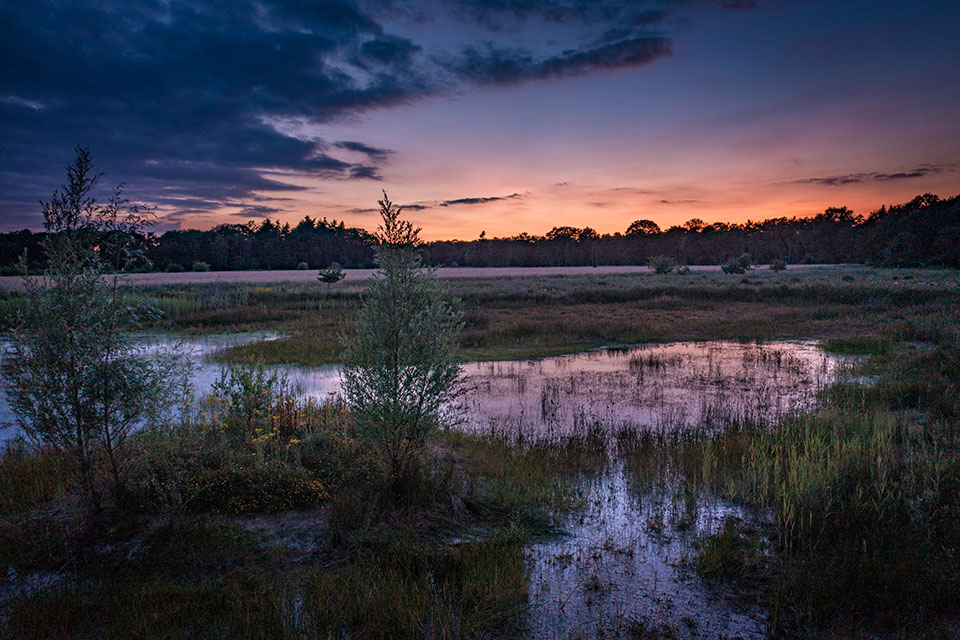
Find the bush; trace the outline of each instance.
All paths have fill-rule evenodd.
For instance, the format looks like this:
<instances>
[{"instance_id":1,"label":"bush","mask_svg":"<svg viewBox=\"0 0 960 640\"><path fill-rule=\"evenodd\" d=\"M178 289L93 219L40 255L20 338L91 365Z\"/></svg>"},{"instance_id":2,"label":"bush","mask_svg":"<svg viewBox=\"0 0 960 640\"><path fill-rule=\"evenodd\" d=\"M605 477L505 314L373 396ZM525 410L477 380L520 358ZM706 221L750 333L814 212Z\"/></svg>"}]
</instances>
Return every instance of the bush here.
<instances>
[{"instance_id":1,"label":"bush","mask_svg":"<svg viewBox=\"0 0 960 640\"><path fill-rule=\"evenodd\" d=\"M192 265L192 271L197 272L207 272L210 270L210 266L207 262L201 261L194 261Z\"/></svg>"},{"instance_id":2,"label":"bush","mask_svg":"<svg viewBox=\"0 0 960 640\"><path fill-rule=\"evenodd\" d=\"M659 255L658 256L654 256L649 259L647 265L657 274L667 274L673 271L676 265L675 261L671 257Z\"/></svg>"},{"instance_id":3,"label":"bush","mask_svg":"<svg viewBox=\"0 0 960 640\"><path fill-rule=\"evenodd\" d=\"M686 265L682 265L678 267L677 267L675 271L676 274L681 275L686 275L690 273L690 267Z\"/></svg>"},{"instance_id":4,"label":"bush","mask_svg":"<svg viewBox=\"0 0 960 640\"><path fill-rule=\"evenodd\" d=\"M193 511L210 511L233 514L281 512L317 504L327 498L327 492L324 486L313 478L305 469L275 463L237 465L216 469L202 469L195 479L196 493L186 497L188 508Z\"/></svg>"},{"instance_id":5,"label":"bush","mask_svg":"<svg viewBox=\"0 0 960 640\"><path fill-rule=\"evenodd\" d=\"M184 267L178 263L172 262L166 266L166 272L171 273L181 273L185 271Z\"/></svg>"},{"instance_id":6,"label":"bush","mask_svg":"<svg viewBox=\"0 0 960 640\"><path fill-rule=\"evenodd\" d=\"M222 400L226 410L220 417L232 431L244 434L251 434L259 418L269 415L271 407L283 395L287 388L287 381L280 373L269 373L261 366L240 365L227 368L221 371L220 378L211 385L211 396Z\"/></svg>"},{"instance_id":7,"label":"bush","mask_svg":"<svg viewBox=\"0 0 960 640\"><path fill-rule=\"evenodd\" d=\"M178 451L174 441L162 441L155 443L143 461L133 468L131 482L131 503L140 509L149 512L168 510L232 514L280 512L312 505L327 499L327 489L308 469L278 458L265 458L261 452L249 452L230 444L194 436L190 441L192 449L188 452Z\"/></svg>"},{"instance_id":8,"label":"bush","mask_svg":"<svg viewBox=\"0 0 960 640\"><path fill-rule=\"evenodd\" d=\"M400 209L392 205L384 192L384 199L380 201L383 224L377 229L379 276L368 285L366 297L353 334L348 338L343 357L342 377L345 397L361 437L374 445L387 461L393 480L398 484L413 464L427 434L446 420L460 371L457 354L457 335L462 326L460 309L431 271L425 271L417 248L419 229L399 218Z\"/></svg>"},{"instance_id":9,"label":"bush","mask_svg":"<svg viewBox=\"0 0 960 640\"><path fill-rule=\"evenodd\" d=\"M318 275L318 280L321 282L332 285L338 282L344 278L345 274L340 266L337 262L332 262L327 268L320 271Z\"/></svg>"},{"instance_id":10,"label":"bush","mask_svg":"<svg viewBox=\"0 0 960 640\"><path fill-rule=\"evenodd\" d=\"M309 270L309 266L308 262L304 261L302 261L297 264L296 269L299 270Z\"/></svg>"},{"instance_id":11,"label":"bush","mask_svg":"<svg viewBox=\"0 0 960 640\"><path fill-rule=\"evenodd\" d=\"M786 270L787 266L786 262L780 259L776 259L771 262L770 267L771 270L777 272L781 272Z\"/></svg>"},{"instance_id":12,"label":"bush","mask_svg":"<svg viewBox=\"0 0 960 640\"><path fill-rule=\"evenodd\" d=\"M75 161L68 168L68 181L43 207L45 235L42 247L48 259L41 280L24 280L24 308L19 315L3 357L2 371L5 390L18 424L29 437L74 459L81 484L93 511L100 511L101 477L108 474L117 504L124 498L130 435L144 424L155 424L171 408L175 381L181 379L176 354L147 355L130 341L124 330L142 316L156 311L131 299L117 281L118 262L124 257L139 254L125 240L140 233L150 221L138 208L121 199L119 187L105 205L90 196L100 175L93 173L90 152L78 146Z\"/></svg>"},{"instance_id":13,"label":"bush","mask_svg":"<svg viewBox=\"0 0 960 640\"><path fill-rule=\"evenodd\" d=\"M752 269L752 259L749 253L743 253L737 258L733 258L729 260L721 266L724 273L731 274L743 274L747 271Z\"/></svg>"}]
</instances>

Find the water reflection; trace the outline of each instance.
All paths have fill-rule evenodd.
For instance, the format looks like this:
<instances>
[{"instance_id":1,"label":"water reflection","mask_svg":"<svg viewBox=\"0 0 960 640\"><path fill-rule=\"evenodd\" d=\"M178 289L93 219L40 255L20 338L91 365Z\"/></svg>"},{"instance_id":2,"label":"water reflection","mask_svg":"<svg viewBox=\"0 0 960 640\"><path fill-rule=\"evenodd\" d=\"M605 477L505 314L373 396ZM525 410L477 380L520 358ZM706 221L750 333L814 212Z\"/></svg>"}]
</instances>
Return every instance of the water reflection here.
<instances>
[{"instance_id":1,"label":"water reflection","mask_svg":"<svg viewBox=\"0 0 960 640\"><path fill-rule=\"evenodd\" d=\"M765 344L712 341L639 346L627 349L605 350L532 361L475 363L464 366L466 430L524 441L539 439L557 440L599 429L612 436L624 430L668 431L685 428L712 428L734 421L768 422L808 406L817 391L834 377L839 362L819 349L815 342L774 342Z\"/></svg>"},{"instance_id":2,"label":"water reflection","mask_svg":"<svg viewBox=\"0 0 960 640\"><path fill-rule=\"evenodd\" d=\"M607 437L611 453L617 454L617 438L627 433L717 429L732 421L771 423L787 414L810 408L819 390L834 380L840 370L840 360L821 351L814 342L773 342L761 344L719 341L647 345L520 362L470 363L463 366L463 430L509 438L521 445L542 440L555 441L597 432ZM764 637L764 613L757 605L724 594L704 584L687 564L695 537L717 531L727 517L751 518L742 508L709 494L684 495L683 479L652 469L646 477L630 466L630 458L615 455L605 471L583 481L584 505L560 524L566 534L530 545L526 552L530 570L530 635L539 638L597 637L754 638ZM184 339L181 344L197 364L191 377L198 393L206 392L222 370L207 357L215 350L252 338L248 335ZM274 367L304 394L320 398L339 391L339 375L337 367L282 367ZM171 346L170 338L156 337L144 341L147 349ZM9 406L0 402L0 421L11 421ZM9 428L0 434L0 441L16 432Z\"/></svg>"},{"instance_id":3,"label":"water reflection","mask_svg":"<svg viewBox=\"0 0 960 640\"><path fill-rule=\"evenodd\" d=\"M530 636L540 638L649 637L680 638L763 638L765 612L758 604L743 600L740 594L728 594L704 583L689 565L693 541L700 535L717 532L728 517L750 518L744 509L710 495L696 495L685 501L676 484L663 484L638 492L621 460L605 473L587 482L585 506L562 523L564 535L531 545L526 553L530 567Z\"/></svg>"}]
</instances>

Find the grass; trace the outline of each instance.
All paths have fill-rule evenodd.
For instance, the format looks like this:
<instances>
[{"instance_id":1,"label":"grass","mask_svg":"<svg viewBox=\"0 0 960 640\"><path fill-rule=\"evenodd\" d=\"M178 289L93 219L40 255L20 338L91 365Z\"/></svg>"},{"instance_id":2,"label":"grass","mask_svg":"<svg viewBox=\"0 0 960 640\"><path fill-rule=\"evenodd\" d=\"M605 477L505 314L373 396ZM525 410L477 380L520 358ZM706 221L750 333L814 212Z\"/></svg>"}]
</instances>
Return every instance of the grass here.
<instances>
[{"instance_id":1,"label":"grass","mask_svg":"<svg viewBox=\"0 0 960 640\"><path fill-rule=\"evenodd\" d=\"M4 603L6 633L19 638L277 638L523 637L527 604L527 569L522 551L531 537L552 532L558 515L577 506L578 478L605 465L605 453L596 439L520 449L502 441L449 432L437 432L425 445L419 466L399 486L385 480L380 459L351 437L348 415L337 401L320 404L293 398L279 382L272 386L265 405L248 412L244 400L231 392L232 406L219 397L202 397L180 426L136 435L125 500L95 518L80 508L76 490L44 452L14 446L0 462L5 510L0 518L0 563L11 576L52 575L50 588L22 592ZM16 501L14 491L17 486L35 487L28 501Z\"/></svg>"},{"instance_id":2,"label":"grass","mask_svg":"<svg viewBox=\"0 0 960 640\"><path fill-rule=\"evenodd\" d=\"M960 597L960 431L957 394L960 389L960 350L942 325L937 342L902 341L893 332L829 344L829 349L870 355L852 368L853 380L866 371L877 379L871 383L841 382L823 391L819 408L784 420L772 428L755 424L734 424L719 433L690 433L683 436L622 437L626 467L637 485L647 488L651 482L673 483L679 496L718 494L752 508L759 521L728 519L718 532L700 537L694 544L694 566L710 581L731 583L745 589L758 588L769 610L772 630L788 637L857 637L868 630L883 637L933 637L941 630L946 638L956 631L951 620ZM898 335L932 335L922 327ZM766 536L772 544L772 555L764 551Z\"/></svg>"},{"instance_id":3,"label":"grass","mask_svg":"<svg viewBox=\"0 0 960 640\"><path fill-rule=\"evenodd\" d=\"M615 449L638 492L664 482L676 493L676 531L695 521L698 495L719 495L753 509L755 521L730 520L692 549L694 566L714 585L754 583L770 612L771 629L785 637L950 636L960 587L960 291L955 272L854 269L791 273L653 275L456 281L452 285L465 304L467 324L461 337L465 359L527 358L618 343L703 339L823 338L827 351L859 356L847 380L824 391L818 409L770 428L746 423L678 438L622 436L612 450L598 433L563 443L529 444L443 431L425 443L421 464L400 489L381 482L377 458L351 437L343 406L299 401L279 390L271 402L240 420L215 398L201 398L183 426L135 437L127 501L95 520L84 515L71 480L72 466L49 451L14 445L0 457L0 563L12 584L28 575L54 575L52 587L1 600L3 633L18 638L524 637L528 601L524 545L554 531L562 516L581 507L583 480L602 472ZM337 354L336 338L357 308L358 294L341 286L328 291L306 286L197 285L139 290L137 296L159 296L163 316L153 328L191 332L272 330L288 337L234 348L219 355L224 361L326 363ZM648 625L632 630L636 637L669 637L671 631ZM5 293L0 314L7 322L19 299Z\"/></svg>"},{"instance_id":4,"label":"grass","mask_svg":"<svg viewBox=\"0 0 960 640\"><path fill-rule=\"evenodd\" d=\"M544 357L615 344L719 339L750 340L805 338L855 340L864 333L882 333L900 326L956 327L960 310L960 289L954 272L929 270L885 270L862 267L842 267L777 273L765 270L746 276L713 273L530 277L450 280L451 290L463 300L465 326L460 339L465 361ZM317 364L335 363L340 347L338 336L349 327L363 291L355 285L326 286L298 284L269 285L218 283L130 288L135 298L156 300L162 317L143 326L148 329L198 333L267 330L283 334L281 339L241 345L219 353L221 362ZM9 324L22 298L15 292L0 293L0 324Z\"/></svg>"}]
</instances>

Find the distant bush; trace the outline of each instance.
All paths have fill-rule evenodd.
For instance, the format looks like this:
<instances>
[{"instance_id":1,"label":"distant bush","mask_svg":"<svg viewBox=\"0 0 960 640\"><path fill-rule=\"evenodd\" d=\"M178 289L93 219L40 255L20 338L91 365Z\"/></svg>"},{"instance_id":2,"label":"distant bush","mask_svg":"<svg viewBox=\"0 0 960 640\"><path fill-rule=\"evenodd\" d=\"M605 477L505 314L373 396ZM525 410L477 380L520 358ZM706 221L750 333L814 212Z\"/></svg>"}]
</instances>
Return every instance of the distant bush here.
<instances>
[{"instance_id":1,"label":"distant bush","mask_svg":"<svg viewBox=\"0 0 960 640\"><path fill-rule=\"evenodd\" d=\"M776 259L771 262L770 267L771 270L777 272L781 272L786 270L787 266L785 261L780 259Z\"/></svg>"},{"instance_id":2,"label":"distant bush","mask_svg":"<svg viewBox=\"0 0 960 640\"><path fill-rule=\"evenodd\" d=\"M174 262L170 262L166 268L166 272L171 273L181 273L185 271L184 266Z\"/></svg>"},{"instance_id":3,"label":"distant bush","mask_svg":"<svg viewBox=\"0 0 960 640\"><path fill-rule=\"evenodd\" d=\"M681 265L676 268L675 273L679 275L686 275L690 273L690 267L686 265Z\"/></svg>"},{"instance_id":4,"label":"distant bush","mask_svg":"<svg viewBox=\"0 0 960 640\"><path fill-rule=\"evenodd\" d=\"M308 270L309 266L308 262L304 261L302 261L297 264L296 270Z\"/></svg>"},{"instance_id":5,"label":"distant bush","mask_svg":"<svg viewBox=\"0 0 960 640\"><path fill-rule=\"evenodd\" d=\"M647 263L647 264L655 274L667 274L673 271L676 266L675 260L667 256L658 255L650 258Z\"/></svg>"},{"instance_id":6,"label":"distant bush","mask_svg":"<svg viewBox=\"0 0 960 640\"><path fill-rule=\"evenodd\" d=\"M721 266L724 273L733 274L743 274L752 268L752 258L749 253L743 253L738 258L734 258L729 260Z\"/></svg>"},{"instance_id":7,"label":"distant bush","mask_svg":"<svg viewBox=\"0 0 960 640\"><path fill-rule=\"evenodd\" d=\"M333 262L325 269L319 271L318 280L324 283L332 285L338 282L344 278L345 274L340 266L337 262Z\"/></svg>"},{"instance_id":8,"label":"distant bush","mask_svg":"<svg viewBox=\"0 0 960 640\"><path fill-rule=\"evenodd\" d=\"M197 272L207 272L210 270L210 266L207 262L201 261L195 261L192 265L192 271Z\"/></svg>"}]
</instances>

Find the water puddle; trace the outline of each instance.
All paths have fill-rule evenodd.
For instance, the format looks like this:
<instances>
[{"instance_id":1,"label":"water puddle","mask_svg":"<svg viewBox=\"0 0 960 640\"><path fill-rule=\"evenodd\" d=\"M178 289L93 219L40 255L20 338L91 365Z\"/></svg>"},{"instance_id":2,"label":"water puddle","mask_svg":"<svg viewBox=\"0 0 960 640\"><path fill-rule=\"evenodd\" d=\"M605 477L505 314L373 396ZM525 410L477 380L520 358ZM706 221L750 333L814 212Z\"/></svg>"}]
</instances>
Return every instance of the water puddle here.
<instances>
[{"instance_id":1,"label":"water puddle","mask_svg":"<svg viewBox=\"0 0 960 640\"><path fill-rule=\"evenodd\" d=\"M718 531L728 517L748 520L753 516L737 506L707 493L684 497L682 479L632 466L617 445L624 434L682 434L685 430L712 431L736 420L770 424L790 413L810 409L820 390L842 374L842 359L822 352L813 341L754 343L719 341L638 346L521 362L468 363L462 368L464 418L461 430L506 438L522 446L599 433L607 443L611 461L603 471L583 481L583 505L560 522L565 534L531 544L527 550L530 573L530 634L538 638L598 637L764 638L764 612L741 594L727 594L703 582L689 565L693 541L701 535ZM221 366L207 360L213 351L264 335L194 337L179 342L196 363L191 377L199 396L220 376ZM340 390L337 367L283 367L273 367L303 394L321 398ZM144 339L145 349L172 347L177 341L162 335ZM7 404L0 401L0 423L11 423L13 417ZM0 430L0 443L16 434L15 426Z\"/></svg>"},{"instance_id":2,"label":"water puddle","mask_svg":"<svg viewBox=\"0 0 960 640\"><path fill-rule=\"evenodd\" d=\"M611 461L602 472L584 481L584 505L560 523L565 535L532 544L527 551L530 573L531 638L649 637L678 638L766 638L764 610L744 593L726 593L715 585L706 585L690 565L695 538L718 532L728 518L750 522L755 515L713 494L687 491L682 474L658 466L630 465L630 453L623 454L617 442L646 434L682 436L685 431L708 432L742 420L769 425L791 413L810 409L818 391L841 375L842 361L821 351L814 342L776 342L760 344L729 342L703 342L640 346L524 362L475 363L465 367L467 419L462 429L508 438L521 446L598 435L606 439Z\"/></svg>"},{"instance_id":3,"label":"water puddle","mask_svg":"<svg viewBox=\"0 0 960 640\"><path fill-rule=\"evenodd\" d=\"M841 360L822 351L814 341L755 343L714 341L648 345L619 349L609 349L532 361L473 363L463 366L463 377L467 388L465 429L477 433L488 433L526 442L541 439L553 441L581 435L597 429L611 436L626 431L671 431L688 428L707 429L738 421L769 422L810 406L817 392L836 377Z\"/></svg>"},{"instance_id":4,"label":"water puddle","mask_svg":"<svg viewBox=\"0 0 960 640\"><path fill-rule=\"evenodd\" d=\"M646 637L657 638L765 638L764 611L759 605L745 600L740 593L726 593L703 582L690 565L693 541L700 535L716 533L728 517L747 519L751 517L744 509L712 496L695 496L695 504L682 500L672 488L638 492L620 462L587 485L585 506L562 523L566 535L531 545L526 554L530 565L531 637L544 638Z\"/></svg>"}]
</instances>

